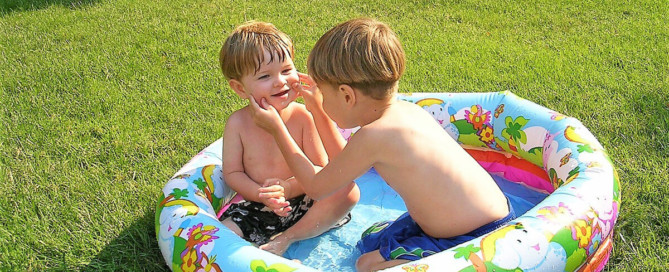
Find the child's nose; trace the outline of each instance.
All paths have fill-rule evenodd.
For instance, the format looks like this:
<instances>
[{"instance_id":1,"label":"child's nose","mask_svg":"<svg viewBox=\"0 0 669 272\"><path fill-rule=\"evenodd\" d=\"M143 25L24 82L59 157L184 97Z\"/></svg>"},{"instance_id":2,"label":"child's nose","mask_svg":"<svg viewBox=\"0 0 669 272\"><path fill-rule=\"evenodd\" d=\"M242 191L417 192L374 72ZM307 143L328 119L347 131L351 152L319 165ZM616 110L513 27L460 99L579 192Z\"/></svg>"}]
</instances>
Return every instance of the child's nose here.
<instances>
[{"instance_id":1,"label":"child's nose","mask_svg":"<svg viewBox=\"0 0 669 272\"><path fill-rule=\"evenodd\" d=\"M283 76L279 76L276 81L275 84L276 87L282 87L287 84L287 77Z\"/></svg>"}]
</instances>

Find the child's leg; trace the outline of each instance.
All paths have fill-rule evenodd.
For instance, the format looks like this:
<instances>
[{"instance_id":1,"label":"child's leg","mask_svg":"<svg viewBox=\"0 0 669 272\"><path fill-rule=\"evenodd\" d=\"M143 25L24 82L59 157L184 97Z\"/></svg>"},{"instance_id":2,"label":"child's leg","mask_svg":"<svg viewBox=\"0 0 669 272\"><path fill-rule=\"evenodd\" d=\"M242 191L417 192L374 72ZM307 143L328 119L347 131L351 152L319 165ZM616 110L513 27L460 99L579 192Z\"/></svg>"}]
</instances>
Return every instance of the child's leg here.
<instances>
[{"instance_id":1,"label":"child's leg","mask_svg":"<svg viewBox=\"0 0 669 272\"><path fill-rule=\"evenodd\" d=\"M387 268L401 264L409 262L409 260L399 259L394 260L386 261L384 257L381 255L379 250L375 250L364 254L356 260L356 269L358 272L375 271Z\"/></svg>"},{"instance_id":2,"label":"child's leg","mask_svg":"<svg viewBox=\"0 0 669 272\"><path fill-rule=\"evenodd\" d=\"M244 235L238 225L233 222L231 218L225 218L221 223L225 226L231 230L236 234L241 237Z\"/></svg>"},{"instance_id":3,"label":"child's leg","mask_svg":"<svg viewBox=\"0 0 669 272\"><path fill-rule=\"evenodd\" d=\"M265 245L260 246L260 248L271 252L278 255L282 255L285 251L293 242L310 238L317 236L327 231L349 213L349 212L358 201L360 196L359 188L353 181L351 184L341 189L330 196L314 203L313 205L299 221L282 233L277 236Z\"/></svg>"}]
</instances>

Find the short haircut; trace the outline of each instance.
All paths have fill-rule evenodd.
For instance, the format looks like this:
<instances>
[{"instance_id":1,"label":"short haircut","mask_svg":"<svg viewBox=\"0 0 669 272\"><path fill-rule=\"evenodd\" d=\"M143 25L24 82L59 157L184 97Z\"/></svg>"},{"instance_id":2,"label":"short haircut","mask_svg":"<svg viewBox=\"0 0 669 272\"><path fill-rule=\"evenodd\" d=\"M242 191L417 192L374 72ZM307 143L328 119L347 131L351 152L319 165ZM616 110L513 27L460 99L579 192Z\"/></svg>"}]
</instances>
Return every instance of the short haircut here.
<instances>
[{"instance_id":1,"label":"short haircut","mask_svg":"<svg viewBox=\"0 0 669 272\"><path fill-rule=\"evenodd\" d=\"M307 63L309 75L317 82L324 82L330 84L346 84L358 89L366 95L378 100L383 99L393 94L397 88L397 84L405 69L405 55L399 40L389 26L382 22L368 18L358 18L340 24L325 33L317 42L309 55Z\"/></svg>"},{"instance_id":2,"label":"short haircut","mask_svg":"<svg viewBox=\"0 0 669 272\"><path fill-rule=\"evenodd\" d=\"M244 75L257 73L260 68L261 64L265 62L270 63L277 57L279 61L283 61L287 56L292 58L294 54L294 49L292 41L287 35L276 28L273 24L263 22L249 21L235 28L226 39L220 51L219 57L220 67L226 79L239 79ZM270 52L270 60L265 60L264 51Z\"/></svg>"}]
</instances>

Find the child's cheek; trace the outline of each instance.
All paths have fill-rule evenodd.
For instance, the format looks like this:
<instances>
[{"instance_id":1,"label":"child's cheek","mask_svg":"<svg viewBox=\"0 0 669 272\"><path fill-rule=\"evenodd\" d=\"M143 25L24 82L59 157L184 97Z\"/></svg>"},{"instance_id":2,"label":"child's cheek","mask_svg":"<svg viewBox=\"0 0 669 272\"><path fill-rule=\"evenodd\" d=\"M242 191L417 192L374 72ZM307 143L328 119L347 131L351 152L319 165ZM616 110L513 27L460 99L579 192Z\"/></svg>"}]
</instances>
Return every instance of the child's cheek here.
<instances>
[{"instance_id":1,"label":"child's cheek","mask_svg":"<svg viewBox=\"0 0 669 272\"><path fill-rule=\"evenodd\" d=\"M292 73L291 76L288 81L288 86L292 86L295 83L299 83L300 81L299 77L296 71Z\"/></svg>"}]
</instances>

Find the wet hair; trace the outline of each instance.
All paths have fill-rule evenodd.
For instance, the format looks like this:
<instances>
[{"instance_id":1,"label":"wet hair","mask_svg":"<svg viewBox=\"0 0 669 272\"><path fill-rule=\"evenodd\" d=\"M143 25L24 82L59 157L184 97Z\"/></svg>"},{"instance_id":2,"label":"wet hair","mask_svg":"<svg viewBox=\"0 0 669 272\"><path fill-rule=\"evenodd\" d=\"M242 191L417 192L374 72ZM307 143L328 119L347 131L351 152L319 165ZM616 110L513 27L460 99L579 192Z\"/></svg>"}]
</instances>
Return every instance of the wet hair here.
<instances>
[{"instance_id":1,"label":"wet hair","mask_svg":"<svg viewBox=\"0 0 669 272\"><path fill-rule=\"evenodd\" d=\"M239 79L244 75L257 73L260 68L262 63L272 63L276 57L278 61L284 61L286 57L293 58L294 53L294 49L292 41L287 35L276 28L273 24L264 22L249 21L235 28L226 39L220 51L219 58L220 67L226 79ZM265 61L265 52L269 52L269 59Z\"/></svg>"},{"instance_id":2,"label":"wet hair","mask_svg":"<svg viewBox=\"0 0 669 272\"><path fill-rule=\"evenodd\" d=\"M317 83L322 82L335 85L346 84L359 90L364 94L375 99L384 99L397 91L397 84L405 69L405 55L399 40L389 26L382 22L368 18L356 18L340 24L328 31L317 41L308 58L307 65L309 74Z\"/></svg>"}]
</instances>

